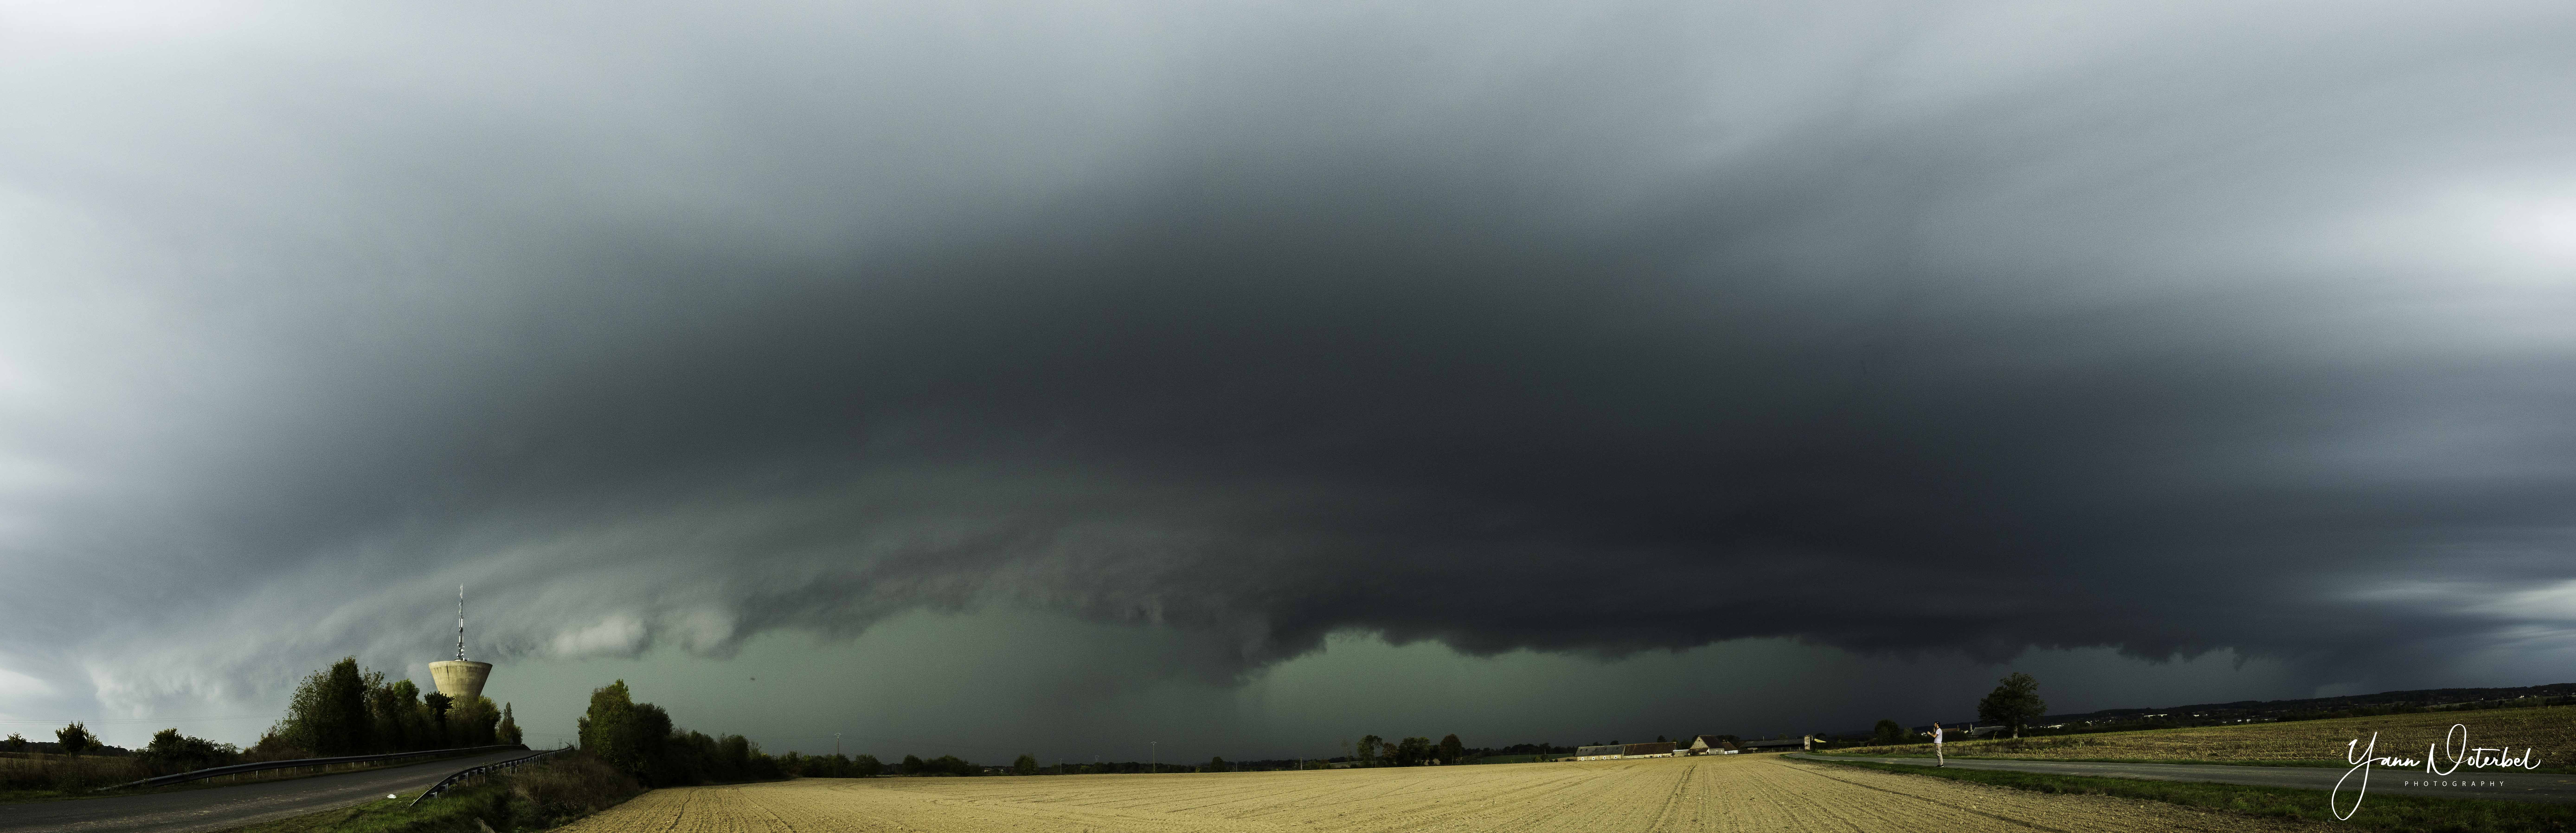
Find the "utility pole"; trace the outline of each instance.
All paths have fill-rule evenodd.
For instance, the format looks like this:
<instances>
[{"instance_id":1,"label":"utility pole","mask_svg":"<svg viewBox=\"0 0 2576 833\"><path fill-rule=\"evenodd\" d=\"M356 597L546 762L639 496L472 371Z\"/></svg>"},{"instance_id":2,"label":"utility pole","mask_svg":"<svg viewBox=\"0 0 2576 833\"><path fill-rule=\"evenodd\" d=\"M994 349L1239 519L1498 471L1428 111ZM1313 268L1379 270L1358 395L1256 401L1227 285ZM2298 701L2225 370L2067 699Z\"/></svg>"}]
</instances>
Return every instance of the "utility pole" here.
<instances>
[{"instance_id":1,"label":"utility pole","mask_svg":"<svg viewBox=\"0 0 2576 833\"><path fill-rule=\"evenodd\" d=\"M1149 741L1149 774L1158 774L1158 741Z\"/></svg>"},{"instance_id":2,"label":"utility pole","mask_svg":"<svg viewBox=\"0 0 2576 833\"><path fill-rule=\"evenodd\" d=\"M842 753L841 741L842 733L836 731L835 736L835 756L839 757Z\"/></svg>"}]
</instances>

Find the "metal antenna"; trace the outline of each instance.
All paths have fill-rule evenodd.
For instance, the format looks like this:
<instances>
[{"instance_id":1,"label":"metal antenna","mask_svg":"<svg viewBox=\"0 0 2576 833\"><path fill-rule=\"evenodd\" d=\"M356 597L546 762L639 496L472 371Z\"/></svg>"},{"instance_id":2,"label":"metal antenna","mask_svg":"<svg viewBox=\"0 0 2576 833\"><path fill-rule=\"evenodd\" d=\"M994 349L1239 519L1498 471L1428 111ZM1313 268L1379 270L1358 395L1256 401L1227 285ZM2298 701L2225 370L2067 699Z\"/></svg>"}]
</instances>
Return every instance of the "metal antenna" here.
<instances>
[{"instance_id":1,"label":"metal antenna","mask_svg":"<svg viewBox=\"0 0 2576 833\"><path fill-rule=\"evenodd\" d=\"M464 586L460 585L459 592L458 615L458 627L457 660L461 662L466 660L464 636L465 632L464 595Z\"/></svg>"}]
</instances>

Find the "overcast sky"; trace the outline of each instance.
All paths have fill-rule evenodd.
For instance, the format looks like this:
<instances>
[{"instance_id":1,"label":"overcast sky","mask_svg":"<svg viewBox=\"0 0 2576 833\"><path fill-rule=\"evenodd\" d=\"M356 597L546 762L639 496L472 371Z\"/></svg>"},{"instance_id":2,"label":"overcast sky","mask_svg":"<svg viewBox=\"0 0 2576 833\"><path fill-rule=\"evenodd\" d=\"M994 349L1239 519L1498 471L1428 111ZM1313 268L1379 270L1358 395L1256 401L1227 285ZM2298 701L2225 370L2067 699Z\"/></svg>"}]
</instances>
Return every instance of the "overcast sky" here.
<instances>
[{"instance_id":1,"label":"overcast sky","mask_svg":"<svg viewBox=\"0 0 2576 833\"><path fill-rule=\"evenodd\" d=\"M1458 733L1471 745L1806 731L1966 717L1997 675L2030 669L2060 711L2439 686L2567 683L2576 646L2576 70L2576 8L2564 3L1790 3L310 4L77 2L0 7L0 718L34 736L79 717L128 745L167 725L246 744L277 714L294 679L343 655L416 679L452 649L453 588L472 587L472 653L543 741L568 733L586 690L622 676L689 726L795 749L1046 758L1329 754L1337 738Z\"/></svg>"}]
</instances>

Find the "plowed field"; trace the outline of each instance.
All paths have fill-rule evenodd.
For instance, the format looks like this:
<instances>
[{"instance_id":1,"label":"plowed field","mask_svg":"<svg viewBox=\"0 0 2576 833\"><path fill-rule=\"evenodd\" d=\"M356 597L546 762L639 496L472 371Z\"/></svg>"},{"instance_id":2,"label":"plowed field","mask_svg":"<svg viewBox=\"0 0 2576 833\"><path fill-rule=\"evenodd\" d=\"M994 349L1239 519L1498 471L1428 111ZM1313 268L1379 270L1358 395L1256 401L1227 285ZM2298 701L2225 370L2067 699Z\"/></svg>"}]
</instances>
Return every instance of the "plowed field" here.
<instances>
[{"instance_id":1,"label":"plowed field","mask_svg":"<svg viewBox=\"0 0 2576 833\"><path fill-rule=\"evenodd\" d=\"M947 778L809 779L767 784L658 790L566 829L580 833L651 830L680 833L890 831L981 833L985 831L1837 831L2268 831L2317 829L2110 797L2049 795L1762 755L1627 761L1264 773Z\"/></svg>"}]
</instances>

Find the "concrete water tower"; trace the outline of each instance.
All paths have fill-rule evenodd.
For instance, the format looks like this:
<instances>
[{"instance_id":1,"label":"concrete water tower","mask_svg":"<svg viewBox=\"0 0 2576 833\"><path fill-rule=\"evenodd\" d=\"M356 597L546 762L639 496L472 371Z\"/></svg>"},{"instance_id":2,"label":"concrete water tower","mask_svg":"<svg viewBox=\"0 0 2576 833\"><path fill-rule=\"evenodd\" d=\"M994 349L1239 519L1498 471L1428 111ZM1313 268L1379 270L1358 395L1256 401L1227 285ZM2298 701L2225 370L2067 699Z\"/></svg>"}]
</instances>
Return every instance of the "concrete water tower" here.
<instances>
[{"instance_id":1,"label":"concrete water tower","mask_svg":"<svg viewBox=\"0 0 2576 833\"><path fill-rule=\"evenodd\" d=\"M455 660L428 663L436 691L458 702L467 702L480 696L492 668L492 664L466 660L464 646L464 589L461 585L459 590L457 655Z\"/></svg>"}]
</instances>

